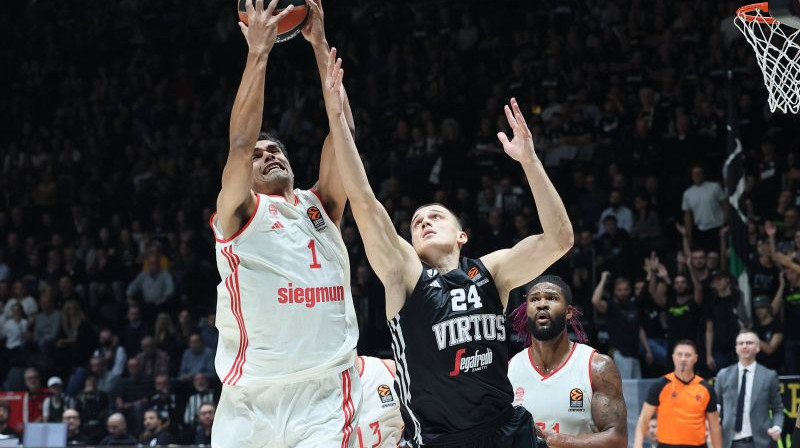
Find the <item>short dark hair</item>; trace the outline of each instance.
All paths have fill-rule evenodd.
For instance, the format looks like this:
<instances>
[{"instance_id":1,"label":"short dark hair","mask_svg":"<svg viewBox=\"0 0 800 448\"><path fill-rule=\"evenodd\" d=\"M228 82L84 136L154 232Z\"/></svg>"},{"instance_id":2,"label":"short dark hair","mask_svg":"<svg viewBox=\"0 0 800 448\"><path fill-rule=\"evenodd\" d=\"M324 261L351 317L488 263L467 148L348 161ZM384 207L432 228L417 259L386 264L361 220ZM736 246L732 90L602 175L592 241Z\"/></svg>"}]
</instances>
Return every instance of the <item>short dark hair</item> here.
<instances>
[{"instance_id":1,"label":"short dark hair","mask_svg":"<svg viewBox=\"0 0 800 448\"><path fill-rule=\"evenodd\" d=\"M543 283L551 283L559 287L568 305L572 305L572 294L570 286L559 276L555 275L541 275L532 281L526 289L527 292L529 293L532 288L538 284Z\"/></svg>"},{"instance_id":2,"label":"short dark hair","mask_svg":"<svg viewBox=\"0 0 800 448\"><path fill-rule=\"evenodd\" d=\"M432 206L438 206L443 208L452 215L455 219L459 230L463 230L463 225L461 219L451 210L443 204L438 202L432 202L428 203L418 206L412 214L412 221L414 215L422 208Z\"/></svg>"},{"instance_id":3,"label":"short dark hair","mask_svg":"<svg viewBox=\"0 0 800 448\"><path fill-rule=\"evenodd\" d=\"M673 348L673 354L675 349L676 348L681 345L691 346L697 355L698 351L697 344L693 341L689 339L683 339L676 342Z\"/></svg>"},{"instance_id":4,"label":"short dark hair","mask_svg":"<svg viewBox=\"0 0 800 448\"><path fill-rule=\"evenodd\" d=\"M257 141L261 141L268 140L274 142L278 147L284 155L284 156L288 158L288 155L285 144L280 140L273 134L265 131L261 131L258 136Z\"/></svg>"}]
</instances>

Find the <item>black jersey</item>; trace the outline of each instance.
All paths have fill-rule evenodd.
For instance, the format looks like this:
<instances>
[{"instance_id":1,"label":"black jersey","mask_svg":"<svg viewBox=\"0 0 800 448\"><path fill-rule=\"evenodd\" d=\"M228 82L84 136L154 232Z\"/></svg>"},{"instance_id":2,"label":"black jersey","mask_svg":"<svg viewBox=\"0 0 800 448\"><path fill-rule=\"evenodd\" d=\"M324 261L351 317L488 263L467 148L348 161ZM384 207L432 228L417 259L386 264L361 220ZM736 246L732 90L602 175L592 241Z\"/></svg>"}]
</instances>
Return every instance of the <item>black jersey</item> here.
<instances>
[{"instance_id":1,"label":"black jersey","mask_svg":"<svg viewBox=\"0 0 800 448\"><path fill-rule=\"evenodd\" d=\"M425 264L418 282L399 313L389 321L397 370L396 385L402 401L401 409L408 437L415 445L451 441L480 427L499 426L510 414L513 395L507 375L508 355L506 338L510 334L497 288L489 272L479 260L462 258L458 269L443 274Z\"/></svg>"}]
</instances>

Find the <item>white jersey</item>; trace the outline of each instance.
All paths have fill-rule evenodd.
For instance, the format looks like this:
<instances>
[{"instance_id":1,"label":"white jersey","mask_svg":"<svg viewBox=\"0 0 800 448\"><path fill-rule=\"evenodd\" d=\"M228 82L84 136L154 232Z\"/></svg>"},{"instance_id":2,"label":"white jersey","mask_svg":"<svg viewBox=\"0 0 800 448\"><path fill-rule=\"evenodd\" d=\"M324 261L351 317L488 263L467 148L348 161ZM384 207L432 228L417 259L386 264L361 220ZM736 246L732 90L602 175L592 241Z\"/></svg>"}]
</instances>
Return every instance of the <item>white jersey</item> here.
<instances>
[{"instance_id":1,"label":"white jersey","mask_svg":"<svg viewBox=\"0 0 800 448\"><path fill-rule=\"evenodd\" d=\"M401 440L404 425L400 411L399 403L393 388L395 380L394 375L383 361L377 358L362 356L363 368L360 373L363 395L356 440L357 448L373 448L398 447Z\"/></svg>"},{"instance_id":2,"label":"white jersey","mask_svg":"<svg viewBox=\"0 0 800 448\"><path fill-rule=\"evenodd\" d=\"M508 375L515 394L514 406L522 405L529 411L540 429L572 435L587 434L597 432L591 413L591 405L593 393L591 381L591 359L595 351L592 347L574 342L572 350L564 364L548 375L544 375L532 364L532 346L513 357L509 364Z\"/></svg>"},{"instance_id":3,"label":"white jersey","mask_svg":"<svg viewBox=\"0 0 800 448\"><path fill-rule=\"evenodd\" d=\"M338 230L327 214L316 192L296 189L293 202L287 202L282 196L257 194L255 211L239 232L227 239L222 239L218 219L212 214L211 225L215 235L217 266L222 280L217 288L216 327L220 330L215 362L218 377L227 385L282 384L307 380L341 372L354 364L358 330L350 289L350 273L348 253Z\"/></svg>"}]
</instances>

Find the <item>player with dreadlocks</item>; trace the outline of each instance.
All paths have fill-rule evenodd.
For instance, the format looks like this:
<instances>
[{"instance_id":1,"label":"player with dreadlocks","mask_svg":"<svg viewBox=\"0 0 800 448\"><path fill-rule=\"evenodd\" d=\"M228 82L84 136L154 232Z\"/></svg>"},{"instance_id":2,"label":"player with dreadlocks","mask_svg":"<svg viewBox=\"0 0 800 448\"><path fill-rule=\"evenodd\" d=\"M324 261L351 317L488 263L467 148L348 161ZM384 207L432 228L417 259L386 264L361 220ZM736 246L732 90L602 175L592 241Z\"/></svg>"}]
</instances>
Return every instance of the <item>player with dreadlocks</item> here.
<instances>
[{"instance_id":1,"label":"player with dreadlocks","mask_svg":"<svg viewBox=\"0 0 800 448\"><path fill-rule=\"evenodd\" d=\"M621 448L627 447L627 413L622 393L620 375L613 361L609 356L597 353L592 347L585 345L586 337L579 320L581 312L573 307L570 287L559 276L543 275L534 280L528 290L525 301L512 314L514 331L526 341L526 349L514 356L509 365L508 373L515 395L514 406L524 406L533 416L538 434L550 448L571 447ZM579 342L569 341L566 325L569 321Z\"/></svg>"}]
</instances>

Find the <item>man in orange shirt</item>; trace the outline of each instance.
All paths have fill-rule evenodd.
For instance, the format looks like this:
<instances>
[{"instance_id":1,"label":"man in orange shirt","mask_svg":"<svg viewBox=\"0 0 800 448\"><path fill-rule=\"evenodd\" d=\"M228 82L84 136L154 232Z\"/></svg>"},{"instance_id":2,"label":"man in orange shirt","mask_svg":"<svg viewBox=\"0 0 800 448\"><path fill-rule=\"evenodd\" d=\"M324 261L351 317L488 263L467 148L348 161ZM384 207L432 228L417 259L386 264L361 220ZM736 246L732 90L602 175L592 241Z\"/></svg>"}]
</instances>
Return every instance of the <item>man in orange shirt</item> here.
<instances>
[{"instance_id":1,"label":"man in orange shirt","mask_svg":"<svg viewBox=\"0 0 800 448\"><path fill-rule=\"evenodd\" d=\"M642 448L647 426L656 410L658 426L657 439L659 448L693 448L706 447L706 424L707 422L713 448L722 448L722 436L716 399L713 389L705 380L694 373L694 367L698 358L696 345L691 340L683 340L676 343L672 355L675 371L666 375L657 383L652 386L643 407L637 424L633 448Z\"/></svg>"}]
</instances>

